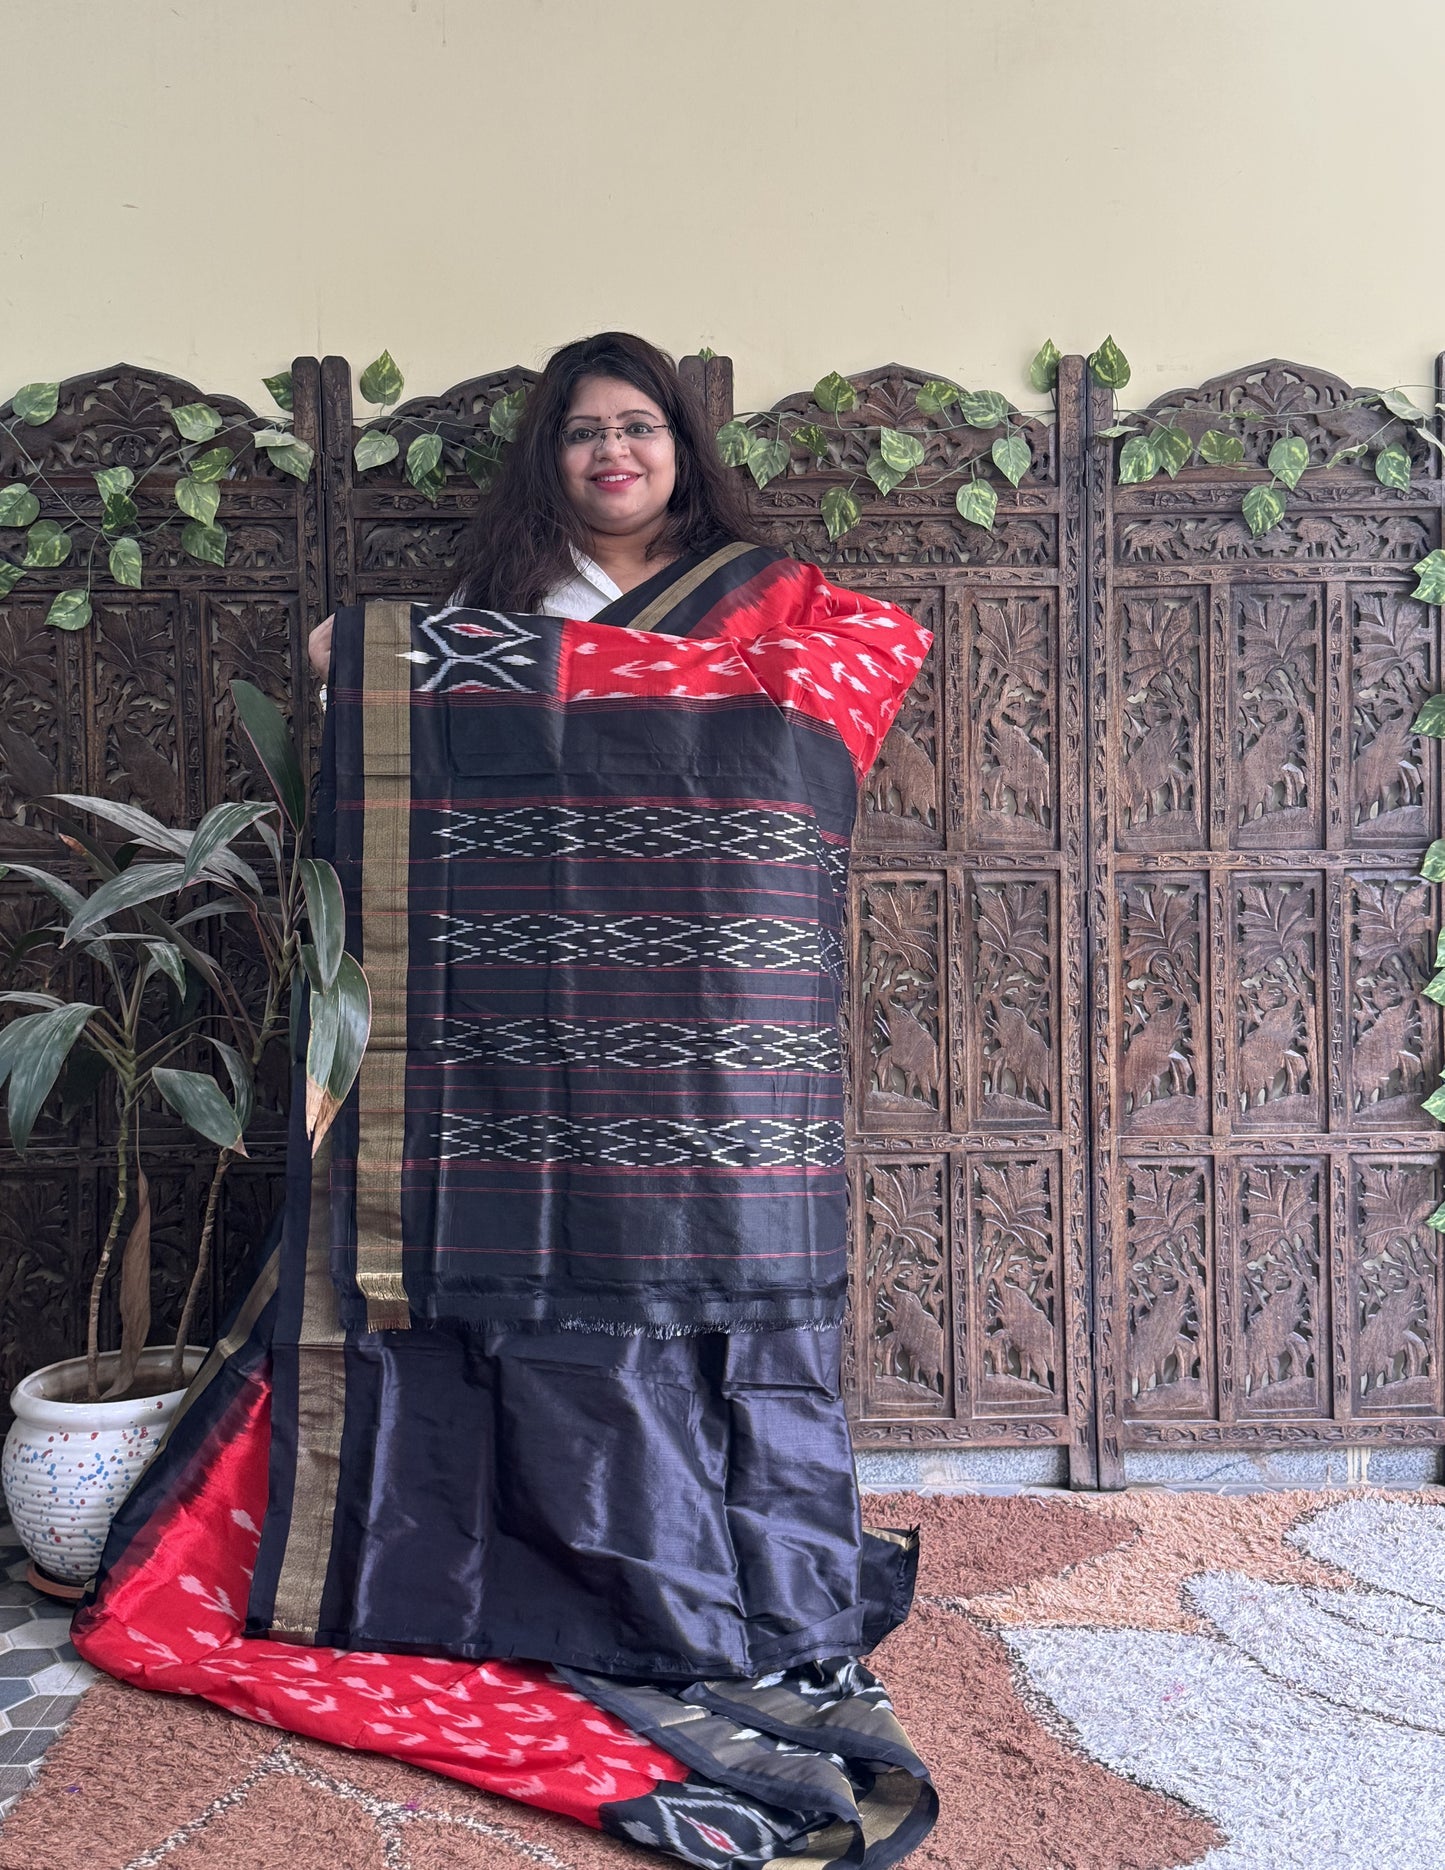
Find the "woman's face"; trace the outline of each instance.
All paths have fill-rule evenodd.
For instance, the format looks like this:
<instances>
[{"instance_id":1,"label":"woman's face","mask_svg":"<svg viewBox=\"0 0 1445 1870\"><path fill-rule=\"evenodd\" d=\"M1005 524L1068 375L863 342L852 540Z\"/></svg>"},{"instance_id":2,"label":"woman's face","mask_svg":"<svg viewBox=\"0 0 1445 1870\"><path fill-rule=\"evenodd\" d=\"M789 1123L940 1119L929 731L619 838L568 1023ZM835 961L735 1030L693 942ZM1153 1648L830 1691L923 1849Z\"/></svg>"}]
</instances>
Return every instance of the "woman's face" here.
<instances>
[{"instance_id":1,"label":"woman's face","mask_svg":"<svg viewBox=\"0 0 1445 1870\"><path fill-rule=\"evenodd\" d=\"M666 415L645 393L626 381L602 376L588 376L578 382L568 409L559 446L559 466L564 487L582 521L592 533L620 537L653 532L665 513L676 482L675 438L665 429ZM597 431L590 440L570 442L567 435L576 428ZM627 432L640 424L658 431L648 439Z\"/></svg>"}]
</instances>

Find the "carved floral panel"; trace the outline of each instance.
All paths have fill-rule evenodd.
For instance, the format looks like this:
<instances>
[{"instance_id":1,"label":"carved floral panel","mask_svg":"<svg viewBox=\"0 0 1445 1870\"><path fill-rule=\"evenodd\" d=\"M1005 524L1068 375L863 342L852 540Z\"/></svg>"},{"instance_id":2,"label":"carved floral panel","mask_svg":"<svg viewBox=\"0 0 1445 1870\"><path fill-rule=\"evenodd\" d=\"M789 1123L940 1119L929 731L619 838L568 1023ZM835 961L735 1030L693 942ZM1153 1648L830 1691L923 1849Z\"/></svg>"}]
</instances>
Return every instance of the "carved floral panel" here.
<instances>
[{"instance_id":1,"label":"carved floral panel","mask_svg":"<svg viewBox=\"0 0 1445 1870\"><path fill-rule=\"evenodd\" d=\"M1428 744L1409 731L1420 703L1435 687L1429 611L1399 590L1355 589L1351 591L1350 780L1352 842L1408 842L1431 837L1434 817L1427 794Z\"/></svg>"},{"instance_id":2,"label":"carved floral panel","mask_svg":"<svg viewBox=\"0 0 1445 1870\"><path fill-rule=\"evenodd\" d=\"M1235 1217L1237 1350L1234 1369L1239 1414L1243 1417L1275 1415L1322 1416L1328 1413L1327 1373L1329 1333L1323 1288L1324 1242L1323 1192L1326 1172L1319 1161L1259 1161L1246 1158L1237 1166L1237 1212Z\"/></svg>"},{"instance_id":3,"label":"carved floral panel","mask_svg":"<svg viewBox=\"0 0 1445 1870\"><path fill-rule=\"evenodd\" d=\"M1056 602L1052 592L970 594L964 602L959 639L966 710L967 749L960 776L963 789L959 815L970 848L1053 848L1057 841L1057 671Z\"/></svg>"},{"instance_id":4,"label":"carved floral panel","mask_svg":"<svg viewBox=\"0 0 1445 1870\"><path fill-rule=\"evenodd\" d=\"M865 1123L938 1125L946 1105L942 1074L945 1048L939 962L943 953L943 878L895 878L868 872L860 883L857 908L858 944L854 1013L849 1030L864 1041L857 1049Z\"/></svg>"},{"instance_id":5,"label":"carved floral panel","mask_svg":"<svg viewBox=\"0 0 1445 1870\"><path fill-rule=\"evenodd\" d=\"M1207 593L1193 588L1146 594L1129 591L1117 600L1113 648L1116 665L1111 686L1116 696L1116 837L1121 850L1199 849L1207 844L1206 764L1204 757Z\"/></svg>"},{"instance_id":6,"label":"carved floral panel","mask_svg":"<svg viewBox=\"0 0 1445 1870\"><path fill-rule=\"evenodd\" d=\"M1118 938L1119 1017L1115 1032L1120 1127L1138 1133L1204 1133L1209 1130L1209 1024L1203 972L1205 948L1205 882L1198 876L1169 877L1121 878L1118 887Z\"/></svg>"},{"instance_id":7,"label":"carved floral panel","mask_svg":"<svg viewBox=\"0 0 1445 1870\"><path fill-rule=\"evenodd\" d=\"M1211 1416L1214 1412L1214 1329L1210 1241L1212 1229L1209 1168L1197 1162L1129 1163L1125 1177L1125 1415Z\"/></svg>"},{"instance_id":8,"label":"carved floral panel","mask_svg":"<svg viewBox=\"0 0 1445 1870\"><path fill-rule=\"evenodd\" d=\"M856 1296L867 1325L865 1407L869 1413L948 1414L951 1408L951 1336L945 1164L941 1159L904 1161L868 1160L863 1173L864 1208L861 1292Z\"/></svg>"},{"instance_id":9,"label":"carved floral panel","mask_svg":"<svg viewBox=\"0 0 1445 1870\"><path fill-rule=\"evenodd\" d=\"M1056 886L1053 879L1009 877L973 876L963 884L968 894L969 1028L963 1048L968 1062L959 1066L959 1081L970 1086L974 1121L983 1126L1051 1125L1058 1120L1058 1030L1054 962L1057 946Z\"/></svg>"},{"instance_id":10,"label":"carved floral panel","mask_svg":"<svg viewBox=\"0 0 1445 1870\"><path fill-rule=\"evenodd\" d=\"M942 730L938 672L942 659L942 594L937 591L907 592L877 591L871 593L902 605L933 633L934 641L864 783L858 834L860 843L937 847L942 841L942 818L940 800Z\"/></svg>"},{"instance_id":11,"label":"carved floral panel","mask_svg":"<svg viewBox=\"0 0 1445 1870\"><path fill-rule=\"evenodd\" d=\"M972 1274L971 1313L972 1362L975 1408L979 1412L1063 1413L1065 1393L1061 1330L1060 1221L1056 1160L1012 1158L974 1159L968 1165L968 1220Z\"/></svg>"},{"instance_id":12,"label":"carved floral panel","mask_svg":"<svg viewBox=\"0 0 1445 1870\"><path fill-rule=\"evenodd\" d=\"M1363 1415L1415 1411L1440 1412L1442 1405L1440 1343L1440 1237L1426 1224L1441 1195L1439 1166L1431 1163L1372 1160L1353 1163L1354 1243L1350 1280L1354 1413Z\"/></svg>"},{"instance_id":13,"label":"carved floral panel","mask_svg":"<svg viewBox=\"0 0 1445 1870\"><path fill-rule=\"evenodd\" d=\"M1356 876L1346 880L1346 907L1348 944L1350 1119L1355 1126L1434 1130L1437 1126L1420 1107L1438 1075L1439 1013L1420 991L1430 977L1436 919L1433 887L1416 879Z\"/></svg>"},{"instance_id":14,"label":"carved floral panel","mask_svg":"<svg viewBox=\"0 0 1445 1870\"><path fill-rule=\"evenodd\" d=\"M17 593L0 608L0 844L12 850L29 850L29 862L48 844L36 801L56 790L76 790L63 747L61 669L64 638L42 622L50 600L27 602Z\"/></svg>"},{"instance_id":15,"label":"carved floral panel","mask_svg":"<svg viewBox=\"0 0 1445 1870\"><path fill-rule=\"evenodd\" d=\"M1320 601L1315 589L1266 588L1237 590L1234 595L1231 749L1229 780L1234 845L1239 848L1315 848L1320 840L1319 736L1320 690Z\"/></svg>"},{"instance_id":16,"label":"carved floral panel","mask_svg":"<svg viewBox=\"0 0 1445 1870\"><path fill-rule=\"evenodd\" d=\"M161 592L104 601L96 609L91 739L92 774L89 790L139 806L167 824L185 822L202 802L186 800L179 737L183 730L178 692L180 598L174 592Z\"/></svg>"},{"instance_id":17,"label":"carved floral panel","mask_svg":"<svg viewBox=\"0 0 1445 1870\"><path fill-rule=\"evenodd\" d=\"M207 733L211 762L208 783L209 802L246 797L265 798L270 792L247 738L235 720L228 685L237 676L253 682L289 716L293 713L296 675L291 659L297 603L290 597L249 597L212 593L206 599L205 616L211 715Z\"/></svg>"},{"instance_id":18,"label":"carved floral panel","mask_svg":"<svg viewBox=\"0 0 1445 1870\"><path fill-rule=\"evenodd\" d=\"M1320 1026L1322 982L1318 878L1281 877L1252 880L1234 878L1234 982L1229 1000L1235 1019L1234 1127L1241 1129L1318 1128L1323 1120Z\"/></svg>"}]
</instances>

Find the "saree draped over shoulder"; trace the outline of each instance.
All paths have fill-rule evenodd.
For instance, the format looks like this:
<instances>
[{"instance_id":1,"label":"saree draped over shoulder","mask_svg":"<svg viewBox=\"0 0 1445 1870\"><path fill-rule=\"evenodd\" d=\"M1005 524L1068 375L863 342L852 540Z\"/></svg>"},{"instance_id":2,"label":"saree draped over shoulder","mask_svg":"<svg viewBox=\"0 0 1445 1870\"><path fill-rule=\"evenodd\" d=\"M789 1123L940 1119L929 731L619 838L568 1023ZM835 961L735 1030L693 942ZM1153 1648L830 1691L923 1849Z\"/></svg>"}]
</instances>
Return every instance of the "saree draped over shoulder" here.
<instances>
[{"instance_id":1,"label":"saree draped over shoulder","mask_svg":"<svg viewBox=\"0 0 1445 1870\"><path fill-rule=\"evenodd\" d=\"M848 852L859 786L927 650L930 636L896 607L832 587L813 566L741 544L677 562L588 621L379 602L337 612L317 838L342 878L351 948L373 993L372 1031L358 1082L313 1156L297 1081L279 1244L115 1528L76 1645L110 1672L352 1746L390 1752L722 1870L782 1861L887 1866L908 1853L932 1824L933 1789L859 1658L908 1612L917 1539L862 1532L839 1374L846 1268L843 1114L837 1023ZM554 1746L497 1766L497 1695L534 1706ZM214 1629L197 1630L197 1580L212 1594Z\"/></svg>"}]
</instances>

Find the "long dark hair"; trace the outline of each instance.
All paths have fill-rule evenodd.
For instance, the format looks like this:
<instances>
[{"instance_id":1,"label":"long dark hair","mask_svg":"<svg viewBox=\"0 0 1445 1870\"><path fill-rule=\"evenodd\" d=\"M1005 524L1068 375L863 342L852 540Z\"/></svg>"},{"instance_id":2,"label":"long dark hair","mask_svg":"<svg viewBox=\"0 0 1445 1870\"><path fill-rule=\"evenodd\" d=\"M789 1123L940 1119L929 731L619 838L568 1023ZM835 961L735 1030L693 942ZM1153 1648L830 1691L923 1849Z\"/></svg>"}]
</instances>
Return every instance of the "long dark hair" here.
<instances>
[{"instance_id":1,"label":"long dark hair","mask_svg":"<svg viewBox=\"0 0 1445 1870\"><path fill-rule=\"evenodd\" d=\"M674 435L677 479L663 523L649 547L648 557L670 558L736 540L757 541L736 478L721 464L701 401L683 381L671 356L639 337L611 331L569 343L554 353L527 399L513 443L509 446L475 521L463 537L447 591L469 606L519 612L534 610L556 584L576 574L570 547L586 552L591 540L564 490L558 464L560 434L578 382L588 375L621 379L642 391L661 409Z\"/></svg>"}]
</instances>

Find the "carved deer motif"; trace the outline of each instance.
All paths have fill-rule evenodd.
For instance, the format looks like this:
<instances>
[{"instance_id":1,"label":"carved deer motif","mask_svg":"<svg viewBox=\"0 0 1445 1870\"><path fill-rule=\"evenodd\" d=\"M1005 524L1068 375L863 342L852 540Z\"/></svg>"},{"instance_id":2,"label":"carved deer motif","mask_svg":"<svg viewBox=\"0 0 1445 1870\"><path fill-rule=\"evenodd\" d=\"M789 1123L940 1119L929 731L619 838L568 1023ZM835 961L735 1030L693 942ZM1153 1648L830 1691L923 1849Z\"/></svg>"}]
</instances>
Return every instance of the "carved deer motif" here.
<instances>
[{"instance_id":1,"label":"carved deer motif","mask_svg":"<svg viewBox=\"0 0 1445 1870\"><path fill-rule=\"evenodd\" d=\"M1376 1312L1362 1324L1355 1359L1355 1384L1372 1392L1390 1383L1429 1375L1431 1366L1430 1315L1429 1301L1421 1282L1405 1283L1385 1293ZM1395 1368L1399 1359L1403 1358L1403 1369Z\"/></svg>"},{"instance_id":2,"label":"carved deer motif","mask_svg":"<svg viewBox=\"0 0 1445 1870\"><path fill-rule=\"evenodd\" d=\"M902 1077L904 1085L903 1095L927 1103L932 1103L939 1084L938 1048L928 1028L902 1005L884 1004L883 1015L887 1030L887 1042L878 1052L875 1065L875 1082L880 1090L887 1091L889 1073L896 1070Z\"/></svg>"},{"instance_id":3,"label":"carved deer motif","mask_svg":"<svg viewBox=\"0 0 1445 1870\"><path fill-rule=\"evenodd\" d=\"M1053 1076L1051 1047L1030 1024L1018 1007L1001 1003L993 1009L993 1024L999 1049L989 1062L994 1095L1005 1095L1000 1080L1005 1070L1013 1076L1018 1098L1046 1108L1049 1104Z\"/></svg>"}]
</instances>

